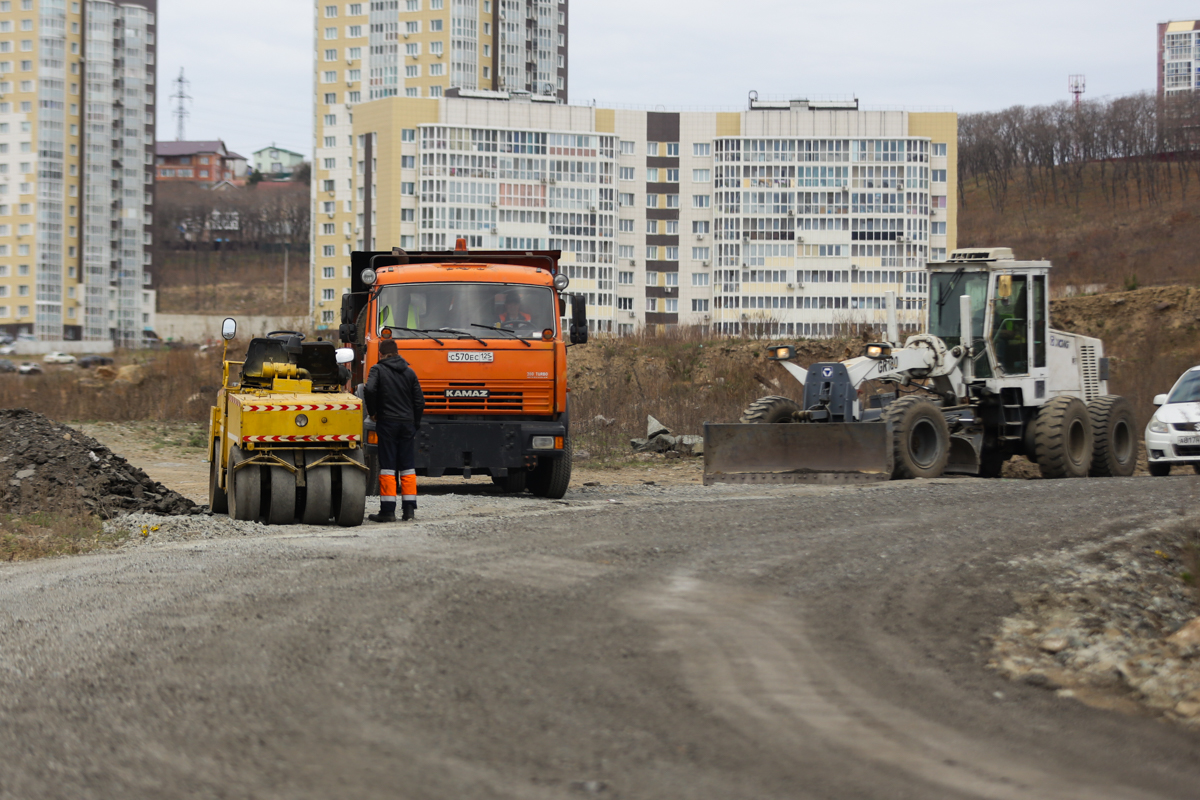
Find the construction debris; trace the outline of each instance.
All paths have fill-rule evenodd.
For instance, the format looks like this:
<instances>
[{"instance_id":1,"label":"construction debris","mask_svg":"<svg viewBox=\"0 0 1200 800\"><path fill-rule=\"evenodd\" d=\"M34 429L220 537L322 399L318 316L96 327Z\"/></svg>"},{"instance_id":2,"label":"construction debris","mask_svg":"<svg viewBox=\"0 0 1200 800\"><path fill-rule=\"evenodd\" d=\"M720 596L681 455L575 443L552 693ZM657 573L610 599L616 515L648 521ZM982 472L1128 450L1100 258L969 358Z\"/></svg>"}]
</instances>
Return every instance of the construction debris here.
<instances>
[{"instance_id":1,"label":"construction debris","mask_svg":"<svg viewBox=\"0 0 1200 800\"><path fill-rule=\"evenodd\" d=\"M107 519L126 513L139 511L167 515L200 513L203 509L176 492L165 487L91 437L27 409L2 409L0 413L0 511L13 514L59 511L85 511Z\"/></svg>"}]
</instances>

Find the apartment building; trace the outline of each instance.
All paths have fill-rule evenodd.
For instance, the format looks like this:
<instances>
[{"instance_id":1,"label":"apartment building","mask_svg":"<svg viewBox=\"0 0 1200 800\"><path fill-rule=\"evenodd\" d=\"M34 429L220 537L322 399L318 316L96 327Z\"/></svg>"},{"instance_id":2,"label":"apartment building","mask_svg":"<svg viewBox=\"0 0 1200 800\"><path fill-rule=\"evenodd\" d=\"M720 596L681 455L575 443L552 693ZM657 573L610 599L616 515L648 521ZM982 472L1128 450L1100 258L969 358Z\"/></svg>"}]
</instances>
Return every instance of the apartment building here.
<instances>
[{"instance_id":1,"label":"apartment building","mask_svg":"<svg viewBox=\"0 0 1200 800\"><path fill-rule=\"evenodd\" d=\"M348 256L352 249L451 249L459 236L482 249L559 249L572 290L588 294L590 322L596 330L627 334L643 326L698 325L716 332L827 336L856 325L878 326L886 318L885 292L897 293L900 322L910 331L920 323L926 296L924 265L955 247L956 114L858 110L857 103L753 102L745 111L677 113L573 106L539 101L536 95L462 90L440 98L392 97L360 104L339 130L350 154L314 182L313 310L317 327L336 328L341 294L349 288Z\"/></svg>"},{"instance_id":2,"label":"apartment building","mask_svg":"<svg viewBox=\"0 0 1200 800\"><path fill-rule=\"evenodd\" d=\"M0 0L0 328L11 334L26 333L45 341L79 341L137 346L145 329L153 324L153 291L149 282L154 140L155 0Z\"/></svg>"},{"instance_id":3,"label":"apartment building","mask_svg":"<svg viewBox=\"0 0 1200 800\"><path fill-rule=\"evenodd\" d=\"M1200 20L1162 22L1157 25L1157 89L1159 97L1165 97L1184 92L1190 92L1200 85Z\"/></svg>"}]
</instances>

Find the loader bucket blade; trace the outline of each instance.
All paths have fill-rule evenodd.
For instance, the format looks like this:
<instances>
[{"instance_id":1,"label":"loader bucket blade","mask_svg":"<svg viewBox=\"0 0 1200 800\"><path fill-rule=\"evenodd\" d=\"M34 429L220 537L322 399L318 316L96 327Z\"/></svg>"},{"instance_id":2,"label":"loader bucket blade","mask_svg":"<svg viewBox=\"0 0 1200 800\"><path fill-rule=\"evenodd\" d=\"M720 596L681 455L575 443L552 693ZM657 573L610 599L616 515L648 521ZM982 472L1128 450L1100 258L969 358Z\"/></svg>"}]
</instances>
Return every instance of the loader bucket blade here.
<instances>
[{"instance_id":1,"label":"loader bucket blade","mask_svg":"<svg viewBox=\"0 0 1200 800\"><path fill-rule=\"evenodd\" d=\"M852 483L889 480L893 468L892 450L887 424L882 422L853 423L737 424L704 424L704 483Z\"/></svg>"}]
</instances>

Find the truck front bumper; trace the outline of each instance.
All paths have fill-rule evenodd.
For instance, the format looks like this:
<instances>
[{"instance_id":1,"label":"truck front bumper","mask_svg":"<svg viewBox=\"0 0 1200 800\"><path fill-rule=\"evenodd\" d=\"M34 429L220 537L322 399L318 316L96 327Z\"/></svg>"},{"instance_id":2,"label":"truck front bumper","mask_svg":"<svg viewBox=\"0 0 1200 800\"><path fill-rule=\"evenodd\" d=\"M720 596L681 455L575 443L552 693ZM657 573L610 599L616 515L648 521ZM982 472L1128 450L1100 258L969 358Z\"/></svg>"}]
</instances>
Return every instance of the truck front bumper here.
<instances>
[{"instance_id":1,"label":"truck front bumper","mask_svg":"<svg viewBox=\"0 0 1200 800\"><path fill-rule=\"evenodd\" d=\"M539 458L557 458L563 455L565 447L569 447L566 421L475 421L441 420L426 415L416 436L416 470L418 475L433 477L479 473L500 477L508 476L510 470L535 467ZM377 446L374 440L374 423L366 419L366 452L372 456Z\"/></svg>"}]
</instances>

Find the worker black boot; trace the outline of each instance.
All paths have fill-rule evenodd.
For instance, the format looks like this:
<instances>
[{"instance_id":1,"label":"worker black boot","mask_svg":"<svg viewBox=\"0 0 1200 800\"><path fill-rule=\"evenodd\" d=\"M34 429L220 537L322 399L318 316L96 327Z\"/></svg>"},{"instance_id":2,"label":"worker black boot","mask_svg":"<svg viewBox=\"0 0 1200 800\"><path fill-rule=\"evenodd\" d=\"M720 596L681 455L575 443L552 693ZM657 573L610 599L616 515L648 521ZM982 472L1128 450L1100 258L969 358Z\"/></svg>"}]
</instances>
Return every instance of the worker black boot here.
<instances>
[{"instance_id":1,"label":"worker black boot","mask_svg":"<svg viewBox=\"0 0 1200 800\"><path fill-rule=\"evenodd\" d=\"M402 505L402 521L415 521L415 516L416 506L415 502L404 502Z\"/></svg>"},{"instance_id":2,"label":"worker black boot","mask_svg":"<svg viewBox=\"0 0 1200 800\"><path fill-rule=\"evenodd\" d=\"M395 514L395 502L381 502L379 514L372 514L368 516L369 521L383 523L394 522L398 519Z\"/></svg>"}]
</instances>

